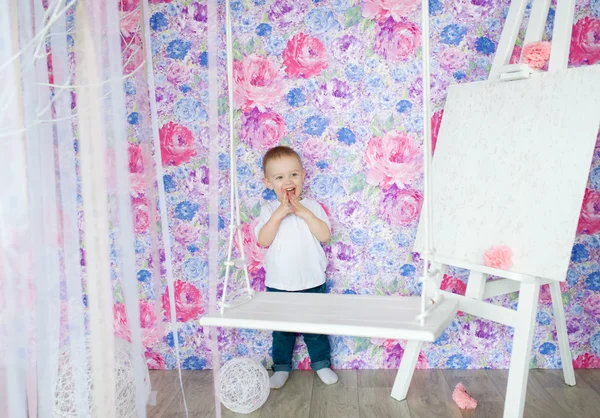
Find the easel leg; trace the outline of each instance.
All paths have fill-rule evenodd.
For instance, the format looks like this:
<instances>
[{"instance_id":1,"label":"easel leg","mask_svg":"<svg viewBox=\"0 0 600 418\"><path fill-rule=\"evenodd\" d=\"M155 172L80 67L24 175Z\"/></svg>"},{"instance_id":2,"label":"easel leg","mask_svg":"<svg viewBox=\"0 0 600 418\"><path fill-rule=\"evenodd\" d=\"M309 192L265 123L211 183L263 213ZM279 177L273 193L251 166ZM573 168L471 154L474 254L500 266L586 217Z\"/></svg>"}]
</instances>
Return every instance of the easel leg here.
<instances>
[{"instance_id":1,"label":"easel leg","mask_svg":"<svg viewBox=\"0 0 600 418\"><path fill-rule=\"evenodd\" d=\"M562 294L559 282L554 282L549 284L550 288L554 314L555 323L557 332L557 337L565 382L567 385L574 386L576 383L570 348L569 345L564 308L562 300Z\"/></svg>"},{"instance_id":2,"label":"easel leg","mask_svg":"<svg viewBox=\"0 0 600 418\"><path fill-rule=\"evenodd\" d=\"M392 389L391 396L393 398L400 401L405 399L410 384L423 343L422 341L408 341L408 342L401 360L400 366Z\"/></svg>"},{"instance_id":3,"label":"easel leg","mask_svg":"<svg viewBox=\"0 0 600 418\"><path fill-rule=\"evenodd\" d=\"M523 414L526 396L527 385L534 327L540 287L539 283L532 283L522 282L520 286L518 308L517 312L520 318L520 322L515 328L513 343L504 410L504 418L521 418Z\"/></svg>"}]
</instances>

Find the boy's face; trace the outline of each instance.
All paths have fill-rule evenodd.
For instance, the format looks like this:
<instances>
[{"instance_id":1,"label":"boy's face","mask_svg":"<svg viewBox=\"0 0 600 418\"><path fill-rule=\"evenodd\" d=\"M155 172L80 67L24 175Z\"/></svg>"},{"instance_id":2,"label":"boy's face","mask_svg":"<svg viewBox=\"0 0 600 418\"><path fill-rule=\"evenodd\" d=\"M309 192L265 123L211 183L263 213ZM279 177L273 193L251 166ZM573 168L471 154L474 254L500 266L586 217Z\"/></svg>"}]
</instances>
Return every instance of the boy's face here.
<instances>
[{"instance_id":1,"label":"boy's face","mask_svg":"<svg viewBox=\"0 0 600 418\"><path fill-rule=\"evenodd\" d=\"M305 176L305 172L302 167L298 158L291 156L283 156L283 157L269 160L265 168L265 176L263 180L266 187L275 191L279 201L281 201L284 194L293 195L299 197L301 193Z\"/></svg>"}]
</instances>

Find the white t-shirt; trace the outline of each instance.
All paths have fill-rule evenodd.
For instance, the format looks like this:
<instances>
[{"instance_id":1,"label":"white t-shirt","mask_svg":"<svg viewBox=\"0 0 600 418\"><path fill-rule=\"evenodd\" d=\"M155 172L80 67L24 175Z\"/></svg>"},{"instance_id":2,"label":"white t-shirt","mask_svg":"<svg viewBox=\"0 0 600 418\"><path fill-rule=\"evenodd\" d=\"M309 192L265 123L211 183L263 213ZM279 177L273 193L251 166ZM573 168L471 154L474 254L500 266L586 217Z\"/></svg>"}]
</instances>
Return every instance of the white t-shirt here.
<instances>
[{"instance_id":1,"label":"white t-shirt","mask_svg":"<svg viewBox=\"0 0 600 418\"><path fill-rule=\"evenodd\" d=\"M324 283L326 279L325 272L327 265L327 259L321 244L311 232L307 224L303 219L292 213L285 217L281 222L277 233L266 254L265 264L266 276L265 285L276 289L292 291L303 290L315 287ZM257 239L260 231L280 204L279 200L262 205L258 223L254 229L254 233ZM331 228L327 215L319 203L311 199L302 199L300 203L308 209Z\"/></svg>"}]
</instances>

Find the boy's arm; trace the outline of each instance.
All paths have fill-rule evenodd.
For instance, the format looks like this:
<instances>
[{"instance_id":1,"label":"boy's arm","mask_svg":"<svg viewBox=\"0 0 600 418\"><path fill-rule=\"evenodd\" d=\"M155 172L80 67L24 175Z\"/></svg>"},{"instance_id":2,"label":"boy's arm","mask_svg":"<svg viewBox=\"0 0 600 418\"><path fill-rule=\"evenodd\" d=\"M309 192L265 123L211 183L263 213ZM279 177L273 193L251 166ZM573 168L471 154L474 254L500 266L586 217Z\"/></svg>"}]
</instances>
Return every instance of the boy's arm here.
<instances>
[{"instance_id":1,"label":"boy's arm","mask_svg":"<svg viewBox=\"0 0 600 418\"><path fill-rule=\"evenodd\" d=\"M310 210L306 209L310 214L304 219L308 226L312 234L321 242L327 242L330 238L330 229L326 223L320 219L315 215Z\"/></svg>"},{"instance_id":2,"label":"boy's arm","mask_svg":"<svg viewBox=\"0 0 600 418\"><path fill-rule=\"evenodd\" d=\"M269 247L272 243L276 236L281 220L280 218L276 216L276 213L275 212L260 230L258 236L258 242L260 246L265 247Z\"/></svg>"}]
</instances>

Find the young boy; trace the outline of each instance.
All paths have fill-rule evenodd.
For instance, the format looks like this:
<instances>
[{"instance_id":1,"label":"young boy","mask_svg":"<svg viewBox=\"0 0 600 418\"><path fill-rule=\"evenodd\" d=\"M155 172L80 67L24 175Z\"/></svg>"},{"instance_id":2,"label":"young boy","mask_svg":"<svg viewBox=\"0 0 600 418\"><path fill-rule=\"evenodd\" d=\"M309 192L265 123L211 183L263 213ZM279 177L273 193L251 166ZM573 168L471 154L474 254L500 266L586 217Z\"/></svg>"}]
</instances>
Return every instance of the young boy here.
<instances>
[{"instance_id":1,"label":"young boy","mask_svg":"<svg viewBox=\"0 0 600 418\"><path fill-rule=\"evenodd\" d=\"M278 200L268 203L261 207L259 221L254 232L260 245L268 248L265 263L267 292L292 292L325 293L325 272L327 260L321 244L330 239L330 225L326 214L318 202L301 197L305 173L298 154L289 147L278 146L267 151L263 158L264 185L276 193ZM280 389L288 379L296 336L294 332L285 332L273 331L273 367L274 373L270 380L271 388ZM335 384L339 378L330 368L330 347L328 336L304 333L304 338L311 360L311 367L325 384Z\"/></svg>"}]
</instances>

